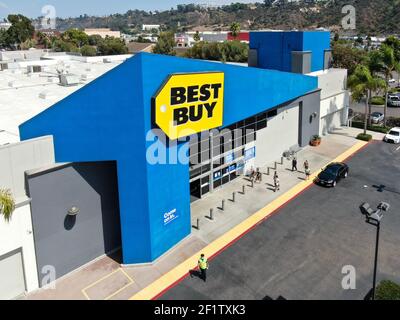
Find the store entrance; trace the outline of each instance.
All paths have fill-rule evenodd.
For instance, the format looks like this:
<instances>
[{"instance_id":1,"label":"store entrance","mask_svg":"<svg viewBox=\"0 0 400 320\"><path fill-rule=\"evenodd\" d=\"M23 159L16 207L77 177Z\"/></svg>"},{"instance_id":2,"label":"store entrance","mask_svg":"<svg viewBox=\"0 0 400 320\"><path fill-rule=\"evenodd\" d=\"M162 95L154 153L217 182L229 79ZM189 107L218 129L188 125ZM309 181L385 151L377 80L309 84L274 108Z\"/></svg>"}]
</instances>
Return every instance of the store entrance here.
<instances>
[{"instance_id":1,"label":"store entrance","mask_svg":"<svg viewBox=\"0 0 400 320\"><path fill-rule=\"evenodd\" d=\"M215 170L213 174L213 185L214 189L217 189L222 186L232 181L238 177L242 172L243 165L240 163L234 163L230 165L218 170Z\"/></svg>"},{"instance_id":2,"label":"store entrance","mask_svg":"<svg viewBox=\"0 0 400 320\"><path fill-rule=\"evenodd\" d=\"M200 199L201 197L201 182L199 178L198 180L192 181L190 184L190 201L191 203Z\"/></svg>"},{"instance_id":3,"label":"store entrance","mask_svg":"<svg viewBox=\"0 0 400 320\"><path fill-rule=\"evenodd\" d=\"M208 174L190 182L190 187L191 203L200 199L206 194L210 191L209 178Z\"/></svg>"}]
</instances>

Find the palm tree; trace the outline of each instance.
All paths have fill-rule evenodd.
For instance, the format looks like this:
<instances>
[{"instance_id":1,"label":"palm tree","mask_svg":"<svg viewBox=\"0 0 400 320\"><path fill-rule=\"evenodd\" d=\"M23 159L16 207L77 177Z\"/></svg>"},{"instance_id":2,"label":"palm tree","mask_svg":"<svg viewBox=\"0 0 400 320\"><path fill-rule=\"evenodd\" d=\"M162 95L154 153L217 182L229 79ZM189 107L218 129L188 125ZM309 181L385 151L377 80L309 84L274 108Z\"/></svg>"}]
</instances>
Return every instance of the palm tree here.
<instances>
[{"instance_id":1,"label":"palm tree","mask_svg":"<svg viewBox=\"0 0 400 320\"><path fill-rule=\"evenodd\" d=\"M383 73L383 69L384 69L382 62L382 55L380 50L372 50L374 51L370 51L366 57L365 63L370 71L371 75L374 77L378 76ZM370 127L371 123L371 114L372 110L371 109L371 105L369 105L368 116L368 124Z\"/></svg>"},{"instance_id":2,"label":"palm tree","mask_svg":"<svg viewBox=\"0 0 400 320\"><path fill-rule=\"evenodd\" d=\"M353 74L349 77L348 82L348 87L350 88L351 92L352 99L359 102L365 97L365 109L364 130L364 134L366 134L367 129L369 104L371 96L371 92L375 91L381 88L386 88L386 84L384 80L378 77L373 76L370 71L368 67L364 65L358 65Z\"/></svg>"},{"instance_id":3,"label":"palm tree","mask_svg":"<svg viewBox=\"0 0 400 320\"><path fill-rule=\"evenodd\" d=\"M392 76L393 71L398 70L400 70L400 65L396 58L393 48L387 45L383 44L380 48L382 68L382 70L386 83L385 94L384 117L384 126L386 126L387 103L388 97L388 93L389 81Z\"/></svg>"},{"instance_id":4,"label":"palm tree","mask_svg":"<svg viewBox=\"0 0 400 320\"><path fill-rule=\"evenodd\" d=\"M230 27L230 31L232 34L232 36L236 39L240 32L240 24L237 22L233 22Z\"/></svg>"},{"instance_id":5,"label":"palm tree","mask_svg":"<svg viewBox=\"0 0 400 320\"><path fill-rule=\"evenodd\" d=\"M14 213L15 207L15 201L9 189L0 189L0 215L4 215L3 216L6 222L10 221L13 211Z\"/></svg>"}]
</instances>

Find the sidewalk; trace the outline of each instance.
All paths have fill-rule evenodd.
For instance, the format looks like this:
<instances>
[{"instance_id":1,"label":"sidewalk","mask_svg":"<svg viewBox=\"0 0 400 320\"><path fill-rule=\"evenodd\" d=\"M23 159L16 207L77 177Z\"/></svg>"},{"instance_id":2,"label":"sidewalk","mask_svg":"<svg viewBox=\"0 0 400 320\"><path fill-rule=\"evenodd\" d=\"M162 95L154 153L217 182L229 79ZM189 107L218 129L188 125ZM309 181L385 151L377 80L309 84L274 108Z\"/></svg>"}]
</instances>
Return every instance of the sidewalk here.
<instances>
[{"instance_id":1,"label":"sidewalk","mask_svg":"<svg viewBox=\"0 0 400 320\"><path fill-rule=\"evenodd\" d=\"M300 184L304 184L303 162L307 159L312 172L317 172L323 167L337 157L356 145L359 141L353 138L362 130L351 128L343 128L328 136L323 137L320 147L306 147L297 154L299 172L291 172L291 162L285 159L283 163L277 165L281 190L277 192L272 191L272 178L274 170L270 169L270 175L266 174L268 166L273 168L274 164L267 164L262 168L263 176L261 183L254 183L254 187L250 188L250 183L246 178L242 177L198 201L192 204L192 225L200 218L200 230L192 229L192 234L154 263L150 265L123 267L109 257L103 257L61 279L56 282L56 290L40 290L25 297L30 299L128 299L148 286L158 279L165 282L160 286L167 286L171 280L166 275L200 251L221 240L222 236L238 228L240 224L245 224L262 209L280 197L290 200L290 196L281 197L291 192ZM210 208L214 209L214 221L204 217L209 215ZM223 199L225 200L225 211L218 209ZM189 270L184 266L178 273L185 274ZM236 192L236 201L232 203L232 192ZM242 190L242 185L245 185L245 195L238 192ZM373 135L377 140L382 138L378 135Z\"/></svg>"}]
</instances>

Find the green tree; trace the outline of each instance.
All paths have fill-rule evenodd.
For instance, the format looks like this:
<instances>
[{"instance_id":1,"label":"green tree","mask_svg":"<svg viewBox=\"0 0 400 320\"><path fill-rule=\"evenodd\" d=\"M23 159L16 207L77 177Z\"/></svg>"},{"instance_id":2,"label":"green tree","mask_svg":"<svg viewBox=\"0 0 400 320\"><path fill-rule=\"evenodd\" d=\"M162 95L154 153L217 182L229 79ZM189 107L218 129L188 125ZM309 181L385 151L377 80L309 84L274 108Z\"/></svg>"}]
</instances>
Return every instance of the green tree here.
<instances>
[{"instance_id":1,"label":"green tree","mask_svg":"<svg viewBox=\"0 0 400 320\"><path fill-rule=\"evenodd\" d=\"M27 39L26 41L20 44L20 49L23 50L27 50L31 48L35 48L37 46L38 42L34 39Z\"/></svg>"},{"instance_id":2,"label":"green tree","mask_svg":"<svg viewBox=\"0 0 400 320\"><path fill-rule=\"evenodd\" d=\"M196 32L193 37L194 41L197 42L201 40L200 36L199 31L196 31Z\"/></svg>"},{"instance_id":3,"label":"green tree","mask_svg":"<svg viewBox=\"0 0 400 320\"><path fill-rule=\"evenodd\" d=\"M70 42L65 41L61 39L54 39L52 43L52 49L57 52L79 52L79 51L78 47L74 44Z\"/></svg>"},{"instance_id":4,"label":"green tree","mask_svg":"<svg viewBox=\"0 0 400 320\"><path fill-rule=\"evenodd\" d=\"M96 46L100 43L102 42L103 38L99 35L90 35L88 38L88 44L91 46Z\"/></svg>"},{"instance_id":5,"label":"green tree","mask_svg":"<svg viewBox=\"0 0 400 320\"><path fill-rule=\"evenodd\" d=\"M395 56L397 61L400 61L400 39L395 36L390 36L385 39L384 44L392 48L394 51Z\"/></svg>"},{"instance_id":6,"label":"green tree","mask_svg":"<svg viewBox=\"0 0 400 320\"><path fill-rule=\"evenodd\" d=\"M8 47L9 42L8 39L8 32L7 34L6 30L0 30L0 48L3 48Z\"/></svg>"},{"instance_id":7,"label":"green tree","mask_svg":"<svg viewBox=\"0 0 400 320\"><path fill-rule=\"evenodd\" d=\"M6 222L10 221L13 211L14 213L15 207L15 201L9 189L0 189L0 215L2 215Z\"/></svg>"},{"instance_id":8,"label":"green tree","mask_svg":"<svg viewBox=\"0 0 400 320\"><path fill-rule=\"evenodd\" d=\"M124 41L118 38L112 37L107 37L97 46L98 52L102 55L113 55L124 54L128 53L128 49L126 46Z\"/></svg>"},{"instance_id":9,"label":"green tree","mask_svg":"<svg viewBox=\"0 0 400 320\"><path fill-rule=\"evenodd\" d=\"M96 56L97 54L97 49L93 46L88 45L84 45L80 50L80 52L82 55L83 56Z\"/></svg>"},{"instance_id":10,"label":"green tree","mask_svg":"<svg viewBox=\"0 0 400 320\"><path fill-rule=\"evenodd\" d=\"M7 45L15 45L19 46L22 43L33 37L34 32L34 28L32 24L30 19L20 14L16 15L9 15L7 19L12 24L7 31Z\"/></svg>"},{"instance_id":11,"label":"green tree","mask_svg":"<svg viewBox=\"0 0 400 320\"><path fill-rule=\"evenodd\" d=\"M358 65L355 70L353 74L348 78L348 87L350 88L351 92L352 99L359 102L365 99L364 126L364 134L366 134L368 122L368 113L370 100L371 96L371 92L375 91L381 88L385 88L386 84L381 78L373 76L367 66L363 65Z\"/></svg>"},{"instance_id":12,"label":"green tree","mask_svg":"<svg viewBox=\"0 0 400 320\"><path fill-rule=\"evenodd\" d=\"M185 54L186 57L191 58L209 60L219 61L224 62L246 62L248 59L248 45L239 41L226 41L222 43L213 42L209 43L207 42L201 41L196 43L193 47L188 50Z\"/></svg>"},{"instance_id":13,"label":"green tree","mask_svg":"<svg viewBox=\"0 0 400 320\"><path fill-rule=\"evenodd\" d=\"M169 55L176 55L175 47L176 45L174 34L175 33L169 32L161 32L160 34L157 42L153 49L153 53Z\"/></svg>"},{"instance_id":14,"label":"green tree","mask_svg":"<svg viewBox=\"0 0 400 320\"><path fill-rule=\"evenodd\" d=\"M339 39L339 33L336 32L334 36L334 40L333 38L334 42L337 42Z\"/></svg>"},{"instance_id":15,"label":"green tree","mask_svg":"<svg viewBox=\"0 0 400 320\"><path fill-rule=\"evenodd\" d=\"M89 37L86 33L81 30L73 28L65 31L62 35L62 39L65 41L72 43L77 47L80 48L85 45L89 45Z\"/></svg>"},{"instance_id":16,"label":"green tree","mask_svg":"<svg viewBox=\"0 0 400 320\"><path fill-rule=\"evenodd\" d=\"M333 63L334 67L347 69L350 75L355 71L356 66L364 62L366 58L366 51L355 48L352 48L348 43L342 43L338 42L334 43L332 47Z\"/></svg>"},{"instance_id":17,"label":"green tree","mask_svg":"<svg viewBox=\"0 0 400 320\"><path fill-rule=\"evenodd\" d=\"M264 6L267 7L271 7L274 1L275 0L264 0Z\"/></svg>"},{"instance_id":18,"label":"green tree","mask_svg":"<svg viewBox=\"0 0 400 320\"><path fill-rule=\"evenodd\" d=\"M384 117L384 126L386 126L387 105L388 95L389 81L392 76L393 71L398 70L396 71L400 72L400 64L396 59L393 48L387 45L382 45L379 50L380 50L381 56L382 70L386 83L385 90L385 94Z\"/></svg>"},{"instance_id":19,"label":"green tree","mask_svg":"<svg viewBox=\"0 0 400 320\"><path fill-rule=\"evenodd\" d=\"M141 35L139 35L136 41L136 42L143 43L151 43L151 40L145 38Z\"/></svg>"},{"instance_id":20,"label":"green tree","mask_svg":"<svg viewBox=\"0 0 400 320\"><path fill-rule=\"evenodd\" d=\"M44 47L45 49L49 48L51 45L51 41L47 35L39 31L39 32L36 33L37 43L39 45L45 46Z\"/></svg>"},{"instance_id":21,"label":"green tree","mask_svg":"<svg viewBox=\"0 0 400 320\"><path fill-rule=\"evenodd\" d=\"M240 24L237 22L233 22L230 26L230 31L233 37L235 38L239 35L241 28Z\"/></svg>"}]
</instances>

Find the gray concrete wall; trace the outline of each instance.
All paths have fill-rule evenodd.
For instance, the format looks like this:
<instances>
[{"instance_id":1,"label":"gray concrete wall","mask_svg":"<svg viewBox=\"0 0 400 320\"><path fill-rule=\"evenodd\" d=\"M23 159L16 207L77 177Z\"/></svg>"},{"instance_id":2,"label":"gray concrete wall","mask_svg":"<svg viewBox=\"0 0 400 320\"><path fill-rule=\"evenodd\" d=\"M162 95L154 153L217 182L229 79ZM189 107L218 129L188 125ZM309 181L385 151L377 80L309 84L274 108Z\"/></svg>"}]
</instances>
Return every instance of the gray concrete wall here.
<instances>
[{"instance_id":1,"label":"gray concrete wall","mask_svg":"<svg viewBox=\"0 0 400 320\"><path fill-rule=\"evenodd\" d=\"M279 108L276 116L267 119L267 127L261 130L257 131L255 167L261 167L278 160L282 156L283 152L298 144L299 124L299 104L295 105L292 104Z\"/></svg>"},{"instance_id":2,"label":"gray concrete wall","mask_svg":"<svg viewBox=\"0 0 400 320\"><path fill-rule=\"evenodd\" d=\"M292 54L292 72L295 73L302 74L306 74L311 72L311 65L312 53L308 51L293 51Z\"/></svg>"},{"instance_id":3,"label":"gray concrete wall","mask_svg":"<svg viewBox=\"0 0 400 320\"><path fill-rule=\"evenodd\" d=\"M324 53L324 70L327 69L331 68L332 66L333 61L332 52L331 50L325 50Z\"/></svg>"},{"instance_id":4,"label":"gray concrete wall","mask_svg":"<svg viewBox=\"0 0 400 320\"><path fill-rule=\"evenodd\" d=\"M248 66L251 67L258 67L258 53L257 49L249 49L248 62Z\"/></svg>"},{"instance_id":5,"label":"gray concrete wall","mask_svg":"<svg viewBox=\"0 0 400 320\"><path fill-rule=\"evenodd\" d=\"M119 207L116 168L115 162L99 162L97 163L85 163L65 164L51 167L47 169L27 172L28 187L29 195L32 199L31 203L33 227L37 260L39 273L43 266L50 265L55 266L57 278L114 249L121 246ZM68 215L68 210L74 206L78 207L80 212L74 217ZM43 275L39 274L39 282Z\"/></svg>"},{"instance_id":6,"label":"gray concrete wall","mask_svg":"<svg viewBox=\"0 0 400 320\"><path fill-rule=\"evenodd\" d=\"M318 135L320 126L320 95L321 91L317 90L302 97L297 102L301 103L300 110L300 123L299 146L303 147L309 144L310 140L313 135Z\"/></svg>"},{"instance_id":7,"label":"gray concrete wall","mask_svg":"<svg viewBox=\"0 0 400 320\"><path fill-rule=\"evenodd\" d=\"M53 140L52 136L47 136L38 138L12 144L0 146L0 188L10 188L17 201L22 198L26 198L25 183L25 171L50 165L55 163L53 143Z\"/></svg>"},{"instance_id":8,"label":"gray concrete wall","mask_svg":"<svg viewBox=\"0 0 400 320\"><path fill-rule=\"evenodd\" d=\"M320 90L317 90L279 107L277 116L268 119L267 127L257 132L256 147L256 159L248 166L260 167L274 161L278 161L284 152L297 145L303 147L308 145L312 136L319 134L320 122Z\"/></svg>"}]
</instances>

